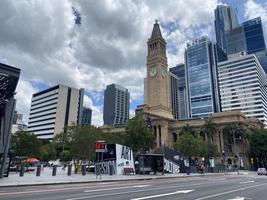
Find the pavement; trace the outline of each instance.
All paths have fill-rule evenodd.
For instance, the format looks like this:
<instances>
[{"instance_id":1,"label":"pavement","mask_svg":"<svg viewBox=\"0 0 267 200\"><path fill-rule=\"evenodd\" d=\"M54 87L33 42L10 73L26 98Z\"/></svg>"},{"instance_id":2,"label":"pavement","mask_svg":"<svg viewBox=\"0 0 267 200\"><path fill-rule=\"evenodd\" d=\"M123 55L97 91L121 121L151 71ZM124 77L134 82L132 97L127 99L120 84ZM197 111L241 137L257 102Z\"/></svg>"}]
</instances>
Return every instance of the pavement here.
<instances>
[{"instance_id":1,"label":"pavement","mask_svg":"<svg viewBox=\"0 0 267 200\"><path fill-rule=\"evenodd\" d=\"M19 187L0 187L0 199L17 200L82 200L86 199L101 200L144 200L148 199L161 200L212 200L266 200L267 176L259 176L254 173L241 173L241 175L233 174L205 176L176 177L170 178L161 178L146 180L131 180L107 182L97 182L85 183L50 185L23 186Z\"/></svg>"},{"instance_id":2,"label":"pavement","mask_svg":"<svg viewBox=\"0 0 267 200\"><path fill-rule=\"evenodd\" d=\"M67 176L67 171L63 171L59 168L56 176L52 176L52 169L46 168L41 172L41 176L36 176L36 172L25 172L24 176L22 177L19 176L19 173L11 172L8 178L0 179L0 187L17 186L28 186L35 185L56 184L77 183L100 182L122 181L137 180L161 179L168 178L178 178L189 177L185 174L170 174L142 175L101 175L101 180L99 176L96 179L96 175L91 173L87 173L84 177L82 174L72 174L71 176ZM190 176L203 176L199 174L192 174L191 172ZM204 174L207 176L212 176L217 175L213 173L211 174ZM236 172L233 173L236 174ZM232 173L227 173L230 174ZM221 175L223 174L218 174Z\"/></svg>"}]
</instances>

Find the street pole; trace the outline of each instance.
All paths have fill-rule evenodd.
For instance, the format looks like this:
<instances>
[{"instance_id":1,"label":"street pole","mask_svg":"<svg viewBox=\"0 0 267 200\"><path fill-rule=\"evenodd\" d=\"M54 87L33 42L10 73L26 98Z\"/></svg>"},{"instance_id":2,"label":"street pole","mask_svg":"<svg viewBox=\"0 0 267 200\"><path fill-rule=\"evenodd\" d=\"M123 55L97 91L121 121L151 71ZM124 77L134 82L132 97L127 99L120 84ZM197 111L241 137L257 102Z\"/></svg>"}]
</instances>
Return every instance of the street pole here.
<instances>
[{"instance_id":1,"label":"street pole","mask_svg":"<svg viewBox=\"0 0 267 200\"><path fill-rule=\"evenodd\" d=\"M237 156L237 173L239 176L239 155L237 153L236 143L235 136L235 131L233 131L233 139L235 151L235 159Z\"/></svg>"}]
</instances>

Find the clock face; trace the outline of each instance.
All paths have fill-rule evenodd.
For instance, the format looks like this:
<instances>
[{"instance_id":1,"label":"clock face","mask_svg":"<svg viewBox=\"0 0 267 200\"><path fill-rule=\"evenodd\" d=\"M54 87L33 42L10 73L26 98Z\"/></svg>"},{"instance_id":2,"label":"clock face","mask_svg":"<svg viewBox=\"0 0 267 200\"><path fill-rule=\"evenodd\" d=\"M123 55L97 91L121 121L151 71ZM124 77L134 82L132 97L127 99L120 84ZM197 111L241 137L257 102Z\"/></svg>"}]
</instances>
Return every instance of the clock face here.
<instances>
[{"instance_id":1,"label":"clock face","mask_svg":"<svg viewBox=\"0 0 267 200\"><path fill-rule=\"evenodd\" d=\"M157 68L156 67L152 67L152 69L151 67L149 73L150 77L152 77L156 76L157 72Z\"/></svg>"},{"instance_id":2,"label":"clock face","mask_svg":"<svg viewBox=\"0 0 267 200\"><path fill-rule=\"evenodd\" d=\"M161 74L164 78L165 77L167 73L166 69L162 69Z\"/></svg>"}]
</instances>

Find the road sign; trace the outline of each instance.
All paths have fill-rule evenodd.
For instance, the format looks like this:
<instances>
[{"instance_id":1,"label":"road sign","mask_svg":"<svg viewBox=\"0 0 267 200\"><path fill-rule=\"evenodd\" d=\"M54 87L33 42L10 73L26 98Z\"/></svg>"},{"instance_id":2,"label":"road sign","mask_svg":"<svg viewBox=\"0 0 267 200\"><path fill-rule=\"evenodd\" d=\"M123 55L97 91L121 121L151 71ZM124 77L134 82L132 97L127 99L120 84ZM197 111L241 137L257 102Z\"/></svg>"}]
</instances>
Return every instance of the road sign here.
<instances>
[{"instance_id":1,"label":"road sign","mask_svg":"<svg viewBox=\"0 0 267 200\"><path fill-rule=\"evenodd\" d=\"M107 144L106 141L102 140L104 141L97 141L95 144L95 152L103 152L101 153L106 152L107 148Z\"/></svg>"}]
</instances>

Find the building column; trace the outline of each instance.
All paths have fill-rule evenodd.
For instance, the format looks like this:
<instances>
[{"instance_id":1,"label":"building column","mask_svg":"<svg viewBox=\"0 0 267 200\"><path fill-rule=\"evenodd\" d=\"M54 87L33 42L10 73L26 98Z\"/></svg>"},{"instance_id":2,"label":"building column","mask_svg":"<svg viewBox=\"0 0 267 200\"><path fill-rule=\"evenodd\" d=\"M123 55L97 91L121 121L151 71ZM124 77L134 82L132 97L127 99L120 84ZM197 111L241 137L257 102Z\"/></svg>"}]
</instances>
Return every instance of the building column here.
<instances>
[{"instance_id":1,"label":"building column","mask_svg":"<svg viewBox=\"0 0 267 200\"><path fill-rule=\"evenodd\" d=\"M158 135L157 126L153 126L153 132L155 137L156 143L156 147L159 147L159 139Z\"/></svg>"},{"instance_id":2,"label":"building column","mask_svg":"<svg viewBox=\"0 0 267 200\"><path fill-rule=\"evenodd\" d=\"M161 125L159 125L158 128L158 141L159 147L161 147L163 142L162 141L162 134Z\"/></svg>"}]
</instances>

